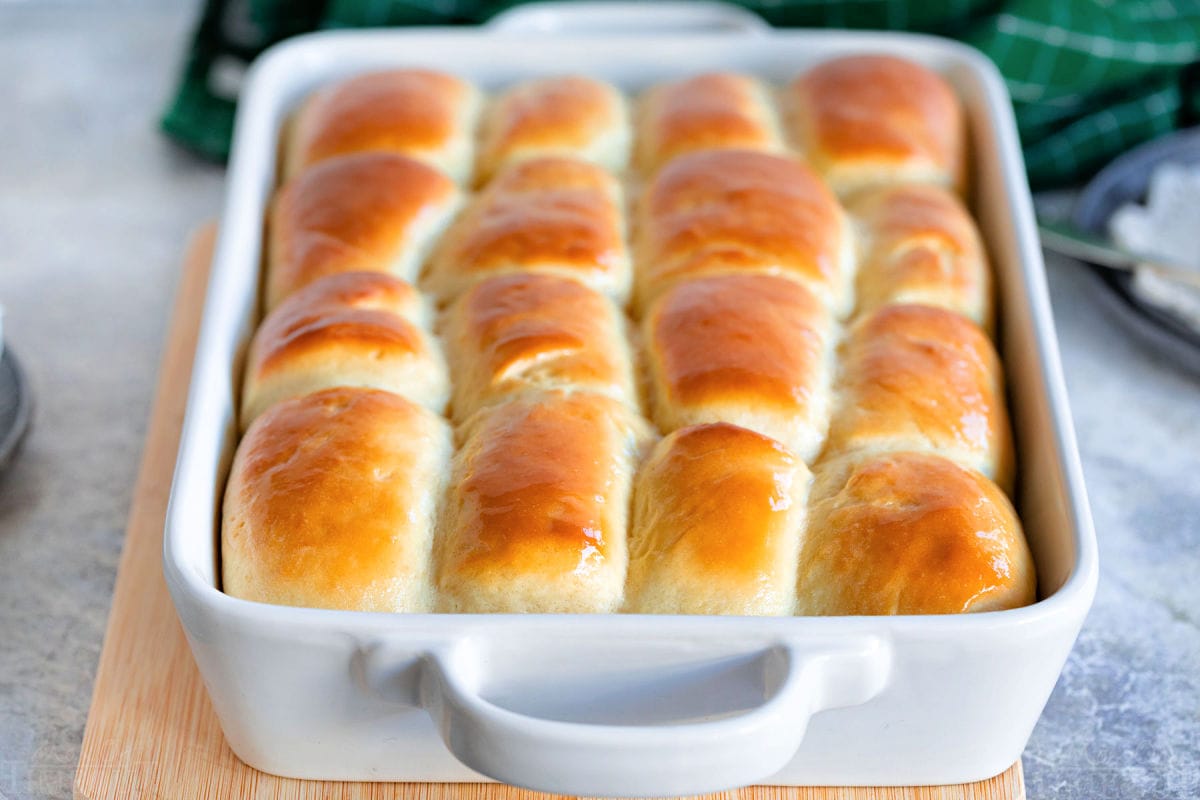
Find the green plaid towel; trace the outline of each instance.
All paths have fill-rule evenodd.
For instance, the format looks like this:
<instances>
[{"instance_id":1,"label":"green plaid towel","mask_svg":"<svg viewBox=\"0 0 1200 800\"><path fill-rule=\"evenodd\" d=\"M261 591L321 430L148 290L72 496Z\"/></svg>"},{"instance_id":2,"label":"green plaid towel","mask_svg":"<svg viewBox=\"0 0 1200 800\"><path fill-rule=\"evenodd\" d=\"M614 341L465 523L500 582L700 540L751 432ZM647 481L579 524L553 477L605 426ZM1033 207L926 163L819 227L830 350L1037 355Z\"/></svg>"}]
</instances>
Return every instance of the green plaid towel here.
<instances>
[{"instance_id":1,"label":"green plaid towel","mask_svg":"<svg viewBox=\"0 0 1200 800\"><path fill-rule=\"evenodd\" d=\"M1200 121L1200 0L943 0L934 3L915 0L744 0L739 3L774 25L923 31L958 38L979 48L998 65L1012 95L1031 183L1036 189L1078 181L1121 152L1141 142ZM162 120L163 129L188 148L220 161L227 157L236 99L236 74L264 48L288 36L323 28L478 23L520 2L512 0L207 0L176 94Z\"/></svg>"}]
</instances>

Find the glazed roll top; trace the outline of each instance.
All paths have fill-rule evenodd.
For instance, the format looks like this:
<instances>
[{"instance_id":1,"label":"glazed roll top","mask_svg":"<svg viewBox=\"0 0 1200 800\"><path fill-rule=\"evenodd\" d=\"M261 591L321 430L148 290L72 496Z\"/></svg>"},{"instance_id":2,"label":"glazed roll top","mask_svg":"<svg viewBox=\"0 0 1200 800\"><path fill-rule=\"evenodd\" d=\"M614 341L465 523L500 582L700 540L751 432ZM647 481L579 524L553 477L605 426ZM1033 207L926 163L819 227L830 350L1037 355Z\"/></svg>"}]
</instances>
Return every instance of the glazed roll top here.
<instances>
[{"instance_id":1,"label":"glazed roll top","mask_svg":"<svg viewBox=\"0 0 1200 800\"><path fill-rule=\"evenodd\" d=\"M337 386L375 387L396 393L439 413L445 408L449 393L449 381L440 348L426 329L429 313L425 299L409 284L384 273L352 272L325 277L290 296L265 318L252 340L247 359L242 399L242 423L243 429L269 406L282 400Z\"/></svg>"},{"instance_id":2,"label":"glazed roll top","mask_svg":"<svg viewBox=\"0 0 1200 800\"><path fill-rule=\"evenodd\" d=\"M606 395L636 410L638 400L624 316L606 296L576 281L554 275L517 273L495 277L476 284L448 310L443 331L453 369L453 417L461 422L482 407L523 392L558 388L584 390Z\"/></svg>"},{"instance_id":3,"label":"glazed roll top","mask_svg":"<svg viewBox=\"0 0 1200 800\"><path fill-rule=\"evenodd\" d=\"M566 76L533 80L518 84L500 95L486 114L482 132L476 180L483 185L504 168L524 159L542 156L568 156L591 162L611 171L623 170L627 162L631 136L625 100L611 84L585 77Z\"/></svg>"},{"instance_id":4,"label":"glazed roll top","mask_svg":"<svg viewBox=\"0 0 1200 800\"><path fill-rule=\"evenodd\" d=\"M439 539L438 566L439 610L450 612L616 612L622 605L627 558L626 526L634 471L648 434L641 420L616 401L601 395L555 391L539 395L526 395L484 411L468 425L467 437L458 455Z\"/></svg>"},{"instance_id":5,"label":"glazed roll top","mask_svg":"<svg viewBox=\"0 0 1200 800\"><path fill-rule=\"evenodd\" d=\"M596 165L575 159L548 157L522 161L502 172L484 189L447 234L432 263L427 287L444 301L452 299L483 278L512 272L537 272L567 276L623 302L629 292L630 266L626 245L621 189L615 178Z\"/></svg>"},{"instance_id":6,"label":"glazed roll top","mask_svg":"<svg viewBox=\"0 0 1200 800\"><path fill-rule=\"evenodd\" d=\"M386 272L410 282L415 280L427 253L452 219L462 200L456 185L440 171L405 156L377 152L347 156L323 162L308 169L284 185L275 198L270 212L266 299L268 309L275 307L283 298L326 275L352 271Z\"/></svg>"},{"instance_id":7,"label":"glazed roll top","mask_svg":"<svg viewBox=\"0 0 1200 800\"><path fill-rule=\"evenodd\" d=\"M914 453L874 453L827 462L817 468L809 506L808 526L801 552L796 613L811 615L939 614L1001 610L1030 604L1037 598L1034 566L1017 515L1005 494L985 476L938 456Z\"/></svg>"},{"instance_id":8,"label":"glazed roll top","mask_svg":"<svg viewBox=\"0 0 1200 800\"><path fill-rule=\"evenodd\" d=\"M727 421L779 440L807 462L818 454L828 426L834 343L834 321L825 307L804 286L780 277L765 275L725 275L679 283L654 303L643 322L654 422L665 432L697 423Z\"/></svg>"},{"instance_id":9,"label":"glazed roll top","mask_svg":"<svg viewBox=\"0 0 1200 800\"><path fill-rule=\"evenodd\" d=\"M940 187L929 185L901 185L860 192L849 199L847 208L862 234L862 253L857 275L857 310L860 315L888 303L918 303L942 307L959 313L989 330L991 325L992 293L990 269L980 235L967 209L955 195Z\"/></svg>"},{"instance_id":10,"label":"glazed roll top","mask_svg":"<svg viewBox=\"0 0 1200 800\"><path fill-rule=\"evenodd\" d=\"M811 477L802 460L773 439L728 423L684 427L661 440L637 477L630 540L630 566L625 610L633 613L785 615L793 613L798 552L805 516L805 504Z\"/></svg>"},{"instance_id":11,"label":"glazed roll top","mask_svg":"<svg viewBox=\"0 0 1200 800\"><path fill-rule=\"evenodd\" d=\"M431 70L405 69L360 75L315 92L301 108L292 123L286 149L285 176L294 176L309 165L342 155L372 151L381 151L406 155L437 168L459 183L468 180L472 169L475 125L482 99L475 87L453 76Z\"/></svg>"},{"instance_id":12,"label":"glazed roll top","mask_svg":"<svg viewBox=\"0 0 1200 800\"><path fill-rule=\"evenodd\" d=\"M431 551L435 515L448 469L452 444L449 426L433 413L397 395L372 389L337 388L278 403L258 418L241 441L234 458L224 500L222 527L222 566L224 591L239 598L283 605L352 610L424 612L433 610Z\"/></svg>"},{"instance_id":13,"label":"glazed roll top","mask_svg":"<svg viewBox=\"0 0 1200 800\"><path fill-rule=\"evenodd\" d=\"M852 301L852 244L842 210L821 179L802 163L788 157L744 150L705 150L682 156L668 164L649 185L640 205L637 250L638 307L645 309L653 298L675 283L708 275L757 273L778 275L796 281L830 304L839 316L849 312Z\"/></svg>"},{"instance_id":14,"label":"glazed roll top","mask_svg":"<svg viewBox=\"0 0 1200 800\"><path fill-rule=\"evenodd\" d=\"M930 306L888 305L859 320L852 328L843 351L836 406L827 447L827 456L861 450L908 450L937 453L986 475L1008 489L1011 485L1014 459L1000 361L989 339L973 322L952 312Z\"/></svg>"},{"instance_id":15,"label":"glazed roll top","mask_svg":"<svg viewBox=\"0 0 1200 800\"><path fill-rule=\"evenodd\" d=\"M965 123L962 108L952 88L941 76L929 69L904 59L879 54L838 58L819 65L794 80L787 90L789 126L794 145L823 176L840 197L867 186L901 183L930 183L961 190L965 180Z\"/></svg>"},{"instance_id":16,"label":"glazed roll top","mask_svg":"<svg viewBox=\"0 0 1200 800\"><path fill-rule=\"evenodd\" d=\"M684 80L657 85L649 90L640 101L637 128L637 166L644 175L652 175L672 159L694 151L712 149L738 149L777 152L785 149L769 96L761 84L751 77L730 73L710 73Z\"/></svg>"}]
</instances>

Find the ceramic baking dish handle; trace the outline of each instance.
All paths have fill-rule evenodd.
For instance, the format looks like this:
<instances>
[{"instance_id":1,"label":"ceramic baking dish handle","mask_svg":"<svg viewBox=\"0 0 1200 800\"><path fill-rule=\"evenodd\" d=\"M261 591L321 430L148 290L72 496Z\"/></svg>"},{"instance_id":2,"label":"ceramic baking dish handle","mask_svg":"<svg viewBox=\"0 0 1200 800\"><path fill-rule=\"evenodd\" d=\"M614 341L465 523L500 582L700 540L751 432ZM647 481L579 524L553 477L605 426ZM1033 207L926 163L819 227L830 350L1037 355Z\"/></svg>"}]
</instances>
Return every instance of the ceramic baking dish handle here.
<instances>
[{"instance_id":1,"label":"ceramic baking dish handle","mask_svg":"<svg viewBox=\"0 0 1200 800\"><path fill-rule=\"evenodd\" d=\"M799 748L811 716L821 710L865 703L885 687L890 669L890 650L880 639L864 638L813 646L778 643L737 659L738 668L708 680L703 689L676 701L672 720L645 722L645 715L673 691L670 679L656 686L641 667L639 691L613 691L599 670L592 686L587 679L582 684L612 706L588 713L588 721L569 720L510 708L554 706L552 679L531 681L515 694L496 673L497 666L484 649L465 643L428 655L421 679L421 702L433 717L449 750L468 767L497 780L541 791L573 795L656 796L704 793L764 781L784 767ZM749 684L757 696L738 707L713 714L714 699L745 695ZM622 722L620 714L644 718L633 725ZM535 673L545 664L533 663L524 668ZM619 664L609 676L621 674Z\"/></svg>"},{"instance_id":2,"label":"ceramic baking dish handle","mask_svg":"<svg viewBox=\"0 0 1200 800\"><path fill-rule=\"evenodd\" d=\"M560 36L596 35L601 34L638 35L682 33L721 33L760 34L770 31L769 26L759 17L746 9L720 2L545 2L527 4L504 12L491 19L486 26L489 32L504 34L542 34Z\"/></svg>"}]
</instances>

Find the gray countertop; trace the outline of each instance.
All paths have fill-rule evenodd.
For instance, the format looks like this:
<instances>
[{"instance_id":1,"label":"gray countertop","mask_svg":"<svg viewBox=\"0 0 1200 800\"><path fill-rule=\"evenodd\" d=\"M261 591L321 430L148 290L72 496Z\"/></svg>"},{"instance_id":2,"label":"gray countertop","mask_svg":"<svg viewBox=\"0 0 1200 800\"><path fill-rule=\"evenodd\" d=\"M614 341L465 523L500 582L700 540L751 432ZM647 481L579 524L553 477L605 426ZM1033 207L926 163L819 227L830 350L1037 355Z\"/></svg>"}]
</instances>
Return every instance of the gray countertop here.
<instances>
[{"instance_id":1,"label":"gray countertop","mask_svg":"<svg viewBox=\"0 0 1200 800\"><path fill-rule=\"evenodd\" d=\"M156 133L155 126L194 12L193 4L0 1L0 292L8 341L31 373L38 404L33 429L20 458L0 483L0 800L68 797L86 715L183 240L192 227L219 212L223 171L179 153ZM1136 344L1097 304L1094 280L1074 264L1051 259L1049 273L1062 353L1101 548L1102 574L1095 606L1024 756L1031 798L1166 797L1200 797L1200 383Z\"/></svg>"}]
</instances>

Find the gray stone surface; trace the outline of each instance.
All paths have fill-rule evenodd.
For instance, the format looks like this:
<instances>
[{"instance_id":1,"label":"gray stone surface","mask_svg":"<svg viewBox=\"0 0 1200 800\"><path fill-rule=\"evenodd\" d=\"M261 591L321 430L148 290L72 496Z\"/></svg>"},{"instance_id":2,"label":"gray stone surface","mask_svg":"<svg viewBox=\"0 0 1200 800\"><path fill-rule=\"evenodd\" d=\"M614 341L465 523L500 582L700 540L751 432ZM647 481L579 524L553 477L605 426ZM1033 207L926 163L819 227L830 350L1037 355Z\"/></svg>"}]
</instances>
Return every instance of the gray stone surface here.
<instances>
[{"instance_id":1,"label":"gray stone surface","mask_svg":"<svg viewBox=\"0 0 1200 800\"><path fill-rule=\"evenodd\" d=\"M1200 388L1200 379L1184 374L1129 339L1126 331L1096 306L1097 281L1074 264L1050 259L1050 283L1071 403L1100 547L1101 578L1094 607L1024 756L1031 798L1200 798L1200 581Z\"/></svg>"},{"instance_id":2,"label":"gray stone surface","mask_svg":"<svg viewBox=\"0 0 1200 800\"><path fill-rule=\"evenodd\" d=\"M223 171L180 154L157 134L155 123L192 17L194 4L108 6L0 2L0 298L6 309L5 338L30 371L37 399L34 426L20 458L0 483L0 799L69 797L155 378L163 334L176 282L181 244L192 226L219 211Z\"/></svg>"},{"instance_id":3,"label":"gray stone surface","mask_svg":"<svg viewBox=\"0 0 1200 800\"><path fill-rule=\"evenodd\" d=\"M222 172L174 151L153 128L193 11L191 3L16 3L0 0L0 296L7 308L9 340L31 371L39 402L34 429L17 466L0 481L0 800L67 797L85 719L183 237L197 222L218 213ZM1136 345L1096 306L1093 283L1078 267L1055 260L1049 273L1068 380L1101 547L1102 575L1096 605L1024 756L1031 798L1200 797L1200 383Z\"/></svg>"}]
</instances>

